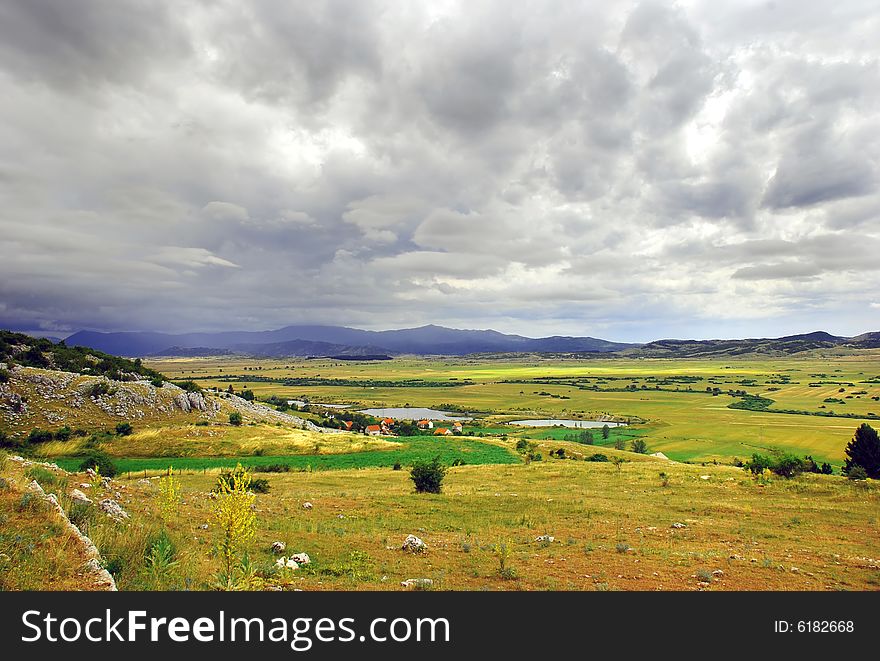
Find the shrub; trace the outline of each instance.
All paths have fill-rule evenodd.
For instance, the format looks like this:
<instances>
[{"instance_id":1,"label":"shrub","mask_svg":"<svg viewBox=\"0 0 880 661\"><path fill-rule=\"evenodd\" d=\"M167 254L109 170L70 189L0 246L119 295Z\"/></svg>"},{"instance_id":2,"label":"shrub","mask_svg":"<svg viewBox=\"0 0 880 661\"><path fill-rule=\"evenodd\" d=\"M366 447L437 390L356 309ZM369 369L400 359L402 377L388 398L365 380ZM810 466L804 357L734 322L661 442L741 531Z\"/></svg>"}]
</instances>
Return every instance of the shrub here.
<instances>
[{"instance_id":1,"label":"shrub","mask_svg":"<svg viewBox=\"0 0 880 661\"><path fill-rule=\"evenodd\" d=\"M9 375L8 371L4 369L0 369L0 383L7 383L9 380Z\"/></svg>"},{"instance_id":2,"label":"shrub","mask_svg":"<svg viewBox=\"0 0 880 661\"><path fill-rule=\"evenodd\" d=\"M53 436L55 440L65 442L71 438L72 432L71 428L69 426L65 426L54 432Z\"/></svg>"},{"instance_id":3,"label":"shrub","mask_svg":"<svg viewBox=\"0 0 880 661\"><path fill-rule=\"evenodd\" d=\"M848 479L853 480L866 480L868 477L868 475L864 468L858 465L852 465L846 473Z\"/></svg>"},{"instance_id":4,"label":"shrub","mask_svg":"<svg viewBox=\"0 0 880 661\"><path fill-rule=\"evenodd\" d=\"M397 471L403 470L400 462L398 461L396 461L393 466L392 470Z\"/></svg>"},{"instance_id":5,"label":"shrub","mask_svg":"<svg viewBox=\"0 0 880 661\"><path fill-rule=\"evenodd\" d=\"M625 450L626 448L626 442L625 438L621 437L618 437L615 441L615 446L614 444L615 449L620 450Z\"/></svg>"},{"instance_id":6,"label":"shrub","mask_svg":"<svg viewBox=\"0 0 880 661\"><path fill-rule=\"evenodd\" d=\"M27 440L31 444L47 442L53 440L53 434L51 431L38 429L33 429L30 433Z\"/></svg>"},{"instance_id":7,"label":"shrub","mask_svg":"<svg viewBox=\"0 0 880 661\"><path fill-rule=\"evenodd\" d=\"M150 381L151 385L155 387L156 388L162 388L164 385L164 380L161 378L156 377L158 378L152 378Z\"/></svg>"},{"instance_id":8,"label":"shrub","mask_svg":"<svg viewBox=\"0 0 880 661\"><path fill-rule=\"evenodd\" d=\"M631 444L631 450L636 453L643 454L647 454L648 450L647 445L645 441L641 439L634 439Z\"/></svg>"},{"instance_id":9,"label":"shrub","mask_svg":"<svg viewBox=\"0 0 880 661\"><path fill-rule=\"evenodd\" d=\"M772 466L773 462L769 457L755 453L749 461L743 463L743 468L755 475L761 475L764 471Z\"/></svg>"},{"instance_id":10,"label":"shrub","mask_svg":"<svg viewBox=\"0 0 880 661\"><path fill-rule=\"evenodd\" d=\"M198 393L202 392L202 388L195 382L191 380L187 380L180 382L175 382L174 384L182 389L187 392L191 392Z\"/></svg>"},{"instance_id":11,"label":"shrub","mask_svg":"<svg viewBox=\"0 0 880 661\"><path fill-rule=\"evenodd\" d=\"M465 462L461 457L454 459L451 464L451 466L455 467L465 465Z\"/></svg>"},{"instance_id":12,"label":"shrub","mask_svg":"<svg viewBox=\"0 0 880 661\"><path fill-rule=\"evenodd\" d=\"M410 476L415 486L416 493L441 493L442 487L442 482L448 469L440 463L439 455L430 461L416 461L411 470Z\"/></svg>"},{"instance_id":13,"label":"shrub","mask_svg":"<svg viewBox=\"0 0 880 661\"><path fill-rule=\"evenodd\" d=\"M234 471L220 476L215 490L219 494L214 507L214 521L222 536L218 544L218 550L223 566L218 576L218 585L225 590L234 589L237 584L237 579L233 572L240 552L256 533L256 518L253 508L255 496L250 493L251 487L250 474L239 464Z\"/></svg>"},{"instance_id":14,"label":"shrub","mask_svg":"<svg viewBox=\"0 0 880 661\"><path fill-rule=\"evenodd\" d=\"M111 390L110 385L107 381L99 381L91 386L86 393L91 397L96 398L100 397L104 395L110 394Z\"/></svg>"},{"instance_id":15,"label":"shrub","mask_svg":"<svg viewBox=\"0 0 880 661\"><path fill-rule=\"evenodd\" d=\"M79 471L85 471L90 468L99 472L102 476L111 477L117 475L118 471L117 467L111 459L106 453L99 451L92 451L83 461L79 467Z\"/></svg>"},{"instance_id":16,"label":"shrub","mask_svg":"<svg viewBox=\"0 0 880 661\"><path fill-rule=\"evenodd\" d=\"M115 429L117 436L127 436L133 434L133 428L131 424L127 422L121 422L116 425Z\"/></svg>"},{"instance_id":17,"label":"shrub","mask_svg":"<svg viewBox=\"0 0 880 661\"><path fill-rule=\"evenodd\" d=\"M587 461L596 462L607 462L609 461L608 457L604 454L600 453L596 453L586 458Z\"/></svg>"},{"instance_id":18,"label":"shrub","mask_svg":"<svg viewBox=\"0 0 880 661\"><path fill-rule=\"evenodd\" d=\"M280 464L271 464L255 466L252 468L253 472L274 473L289 472L291 469L290 465L284 464L278 463Z\"/></svg>"},{"instance_id":19,"label":"shrub","mask_svg":"<svg viewBox=\"0 0 880 661\"><path fill-rule=\"evenodd\" d=\"M167 525L176 517L179 508L180 500L180 482L174 478L173 468L169 467L167 475L160 480L159 489L157 496L158 505L162 522Z\"/></svg>"},{"instance_id":20,"label":"shrub","mask_svg":"<svg viewBox=\"0 0 880 661\"><path fill-rule=\"evenodd\" d=\"M220 492L223 485L231 489L235 484L237 479L241 479L242 474L248 477L249 490L255 493L268 493L270 490L270 485L267 479L263 478L253 478L247 470L239 465L235 470L222 472L218 477L218 484L213 491Z\"/></svg>"},{"instance_id":21,"label":"shrub","mask_svg":"<svg viewBox=\"0 0 880 661\"><path fill-rule=\"evenodd\" d=\"M780 476L787 478L792 478L804 471L804 461L796 456L790 454L786 454L779 457L771 467L771 471Z\"/></svg>"},{"instance_id":22,"label":"shrub","mask_svg":"<svg viewBox=\"0 0 880 661\"><path fill-rule=\"evenodd\" d=\"M229 423L234 426L242 426L242 418L241 413L236 411L229 414Z\"/></svg>"},{"instance_id":23,"label":"shrub","mask_svg":"<svg viewBox=\"0 0 880 661\"><path fill-rule=\"evenodd\" d=\"M821 466L820 470L821 474L829 475L833 474L833 469L831 465L826 462L821 465Z\"/></svg>"},{"instance_id":24,"label":"shrub","mask_svg":"<svg viewBox=\"0 0 880 661\"><path fill-rule=\"evenodd\" d=\"M853 438L846 447L845 452L846 456L844 472L848 474L853 467L858 466L862 468L868 477L875 479L880 479L880 439L877 432L870 425L863 423L856 431Z\"/></svg>"}]
</instances>

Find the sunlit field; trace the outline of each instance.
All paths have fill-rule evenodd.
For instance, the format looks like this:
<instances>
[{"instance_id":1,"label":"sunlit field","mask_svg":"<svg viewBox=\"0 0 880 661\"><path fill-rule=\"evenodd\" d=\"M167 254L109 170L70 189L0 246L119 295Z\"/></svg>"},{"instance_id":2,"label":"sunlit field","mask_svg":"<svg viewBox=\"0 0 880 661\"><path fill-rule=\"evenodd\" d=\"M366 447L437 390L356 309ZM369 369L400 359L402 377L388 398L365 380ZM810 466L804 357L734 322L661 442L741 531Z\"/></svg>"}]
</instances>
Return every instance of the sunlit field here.
<instances>
[{"instance_id":1,"label":"sunlit field","mask_svg":"<svg viewBox=\"0 0 880 661\"><path fill-rule=\"evenodd\" d=\"M318 403L348 403L359 406L455 406L471 410L484 426L521 417L607 417L633 421L651 449L681 461L729 461L772 447L840 465L845 444L861 421L880 422L880 351L867 351L854 356L824 355L802 358L691 360L653 359L568 360L527 357L495 360L472 358L438 359L407 358L373 362L289 359L271 360L216 358L149 360L149 366L177 379L193 379L206 387L252 389L258 397L308 398ZM728 408L741 399L727 394L730 389L773 400L764 411ZM542 431L507 429L505 433L540 438ZM706 392L717 387L718 395Z\"/></svg>"}]
</instances>

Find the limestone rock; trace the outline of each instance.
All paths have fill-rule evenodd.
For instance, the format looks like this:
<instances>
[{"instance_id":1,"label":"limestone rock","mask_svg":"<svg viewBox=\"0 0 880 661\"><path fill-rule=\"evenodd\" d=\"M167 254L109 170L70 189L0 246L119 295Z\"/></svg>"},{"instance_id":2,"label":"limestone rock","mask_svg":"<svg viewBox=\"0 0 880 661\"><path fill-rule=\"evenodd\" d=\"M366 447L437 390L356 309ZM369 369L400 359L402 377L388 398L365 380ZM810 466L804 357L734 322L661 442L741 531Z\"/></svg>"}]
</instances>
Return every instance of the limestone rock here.
<instances>
[{"instance_id":1,"label":"limestone rock","mask_svg":"<svg viewBox=\"0 0 880 661\"><path fill-rule=\"evenodd\" d=\"M414 535L410 534L405 540L401 549L410 553L421 553L427 551L427 544L422 540Z\"/></svg>"},{"instance_id":2,"label":"limestone rock","mask_svg":"<svg viewBox=\"0 0 880 661\"><path fill-rule=\"evenodd\" d=\"M100 509L108 516L118 523L129 519L129 514L114 500L106 498L99 502Z\"/></svg>"},{"instance_id":3,"label":"limestone rock","mask_svg":"<svg viewBox=\"0 0 880 661\"><path fill-rule=\"evenodd\" d=\"M279 554L284 552L286 548L286 544L281 541L276 541L272 543L271 547L272 553Z\"/></svg>"},{"instance_id":4,"label":"limestone rock","mask_svg":"<svg viewBox=\"0 0 880 661\"><path fill-rule=\"evenodd\" d=\"M410 590L430 590L433 586L433 580L428 578L410 578L401 582L401 586Z\"/></svg>"},{"instance_id":5,"label":"limestone rock","mask_svg":"<svg viewBox=\"0 0 880 661\"><path fill-rule=\"evenodd\" d=\"M70 497L73 501L81 503L90 504L93 502L85 493L78 489L73 489L70 494Z\"/></svg>"}]
</instances>

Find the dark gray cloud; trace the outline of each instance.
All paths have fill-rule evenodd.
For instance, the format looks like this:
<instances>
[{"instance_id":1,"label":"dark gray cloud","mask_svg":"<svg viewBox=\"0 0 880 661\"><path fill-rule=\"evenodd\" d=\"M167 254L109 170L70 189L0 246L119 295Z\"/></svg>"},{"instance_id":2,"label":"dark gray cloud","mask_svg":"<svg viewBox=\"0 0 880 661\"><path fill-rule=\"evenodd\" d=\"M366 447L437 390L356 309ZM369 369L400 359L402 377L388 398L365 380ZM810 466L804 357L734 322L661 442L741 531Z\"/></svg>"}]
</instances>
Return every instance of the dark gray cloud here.
<instances>
[{"instance_id":1,"label":"dark gray cloud","mask_svg":"<svg viewBox=\"0 0 880 661\"><path fill-rule=\"evenodd\" d=\"M81 328L183 330L272 327L292 323L323 322L375 328L433 323L539 334L593 334L628 340L670 336L764 335L820 328L847 334L880 327L880 296L876 284L880 218L880 50L876 45L880 22L870 2L635 2L471 3L306 2L209 0L174 3L37 0L13 0L0 6L0 314L0 325L59 332Z\"/></svg>"}]
</instances>

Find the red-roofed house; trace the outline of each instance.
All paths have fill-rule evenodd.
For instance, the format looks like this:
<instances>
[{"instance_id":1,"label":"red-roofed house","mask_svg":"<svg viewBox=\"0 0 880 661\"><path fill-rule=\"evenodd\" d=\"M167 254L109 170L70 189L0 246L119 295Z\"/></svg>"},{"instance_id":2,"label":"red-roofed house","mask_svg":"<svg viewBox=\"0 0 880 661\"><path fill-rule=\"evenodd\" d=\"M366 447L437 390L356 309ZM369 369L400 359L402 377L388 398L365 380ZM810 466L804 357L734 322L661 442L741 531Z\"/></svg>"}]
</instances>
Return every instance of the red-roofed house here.
<instances>
[{"instance_id":1,"label":"red-roofed house","mask_svg":"<svg viewBox=\"0 0 880 661\"><path fill-rule=\"evenodd\" d=\"M435 430L433 435L437 436L441 436L452 435L453 433L450 429L441 427Z\"/></svg>"},{"instance_id":2,"label":"red-roofed house","mask_svg":"<svg viewBox=\"0 0 880 661\"><path fill-rule=\"evenodd\" d=\"M433 429L433 421L425 419L417 421L417 427L420 429Z\"/></svg>"},{"instance_id":3,"label":"red-roofed house","mask_svg":"<svg viewBox=\"0 0 880 661\"><path fill-rule=\"evenodd\" d=\"M351 431L353 427L353 421L344 421L344 428L349 431Z\"/></svg>"},{"instance_id":4,"label":"red-roofed house","mask_svg":"<svg viewBox=\"0 0 880 661\"><path fill-rule=\"evenodd\" d=\"M377 436L382 435L382 428L378 425L370 425L366 427L365 432L368 435L373 436Z\"/></svg>"}]
</instances>

